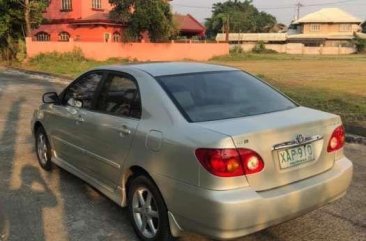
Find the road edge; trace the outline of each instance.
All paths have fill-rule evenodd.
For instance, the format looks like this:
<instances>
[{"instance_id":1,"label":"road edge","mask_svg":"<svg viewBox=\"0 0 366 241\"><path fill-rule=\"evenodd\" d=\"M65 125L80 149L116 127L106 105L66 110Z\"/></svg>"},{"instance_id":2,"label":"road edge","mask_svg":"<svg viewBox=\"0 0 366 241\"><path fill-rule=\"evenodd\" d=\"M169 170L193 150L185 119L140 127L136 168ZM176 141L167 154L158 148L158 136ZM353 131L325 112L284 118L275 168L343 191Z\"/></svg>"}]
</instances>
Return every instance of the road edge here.
<instances>
[{"instance_id":1,"label":"road edge","mask_svg":"<svg viewBox=\"0 0 366 241\"><path fill-rule=\"evenodd\" d=\"M3 66L4 68L8 70L17 71L27 74L42 76L57 78L63 80L67 81L68 82L74 79L71 77L62 75L51 73L39 71L32 70L19 68L17 67Z\"/></svg>"}]
</instances>

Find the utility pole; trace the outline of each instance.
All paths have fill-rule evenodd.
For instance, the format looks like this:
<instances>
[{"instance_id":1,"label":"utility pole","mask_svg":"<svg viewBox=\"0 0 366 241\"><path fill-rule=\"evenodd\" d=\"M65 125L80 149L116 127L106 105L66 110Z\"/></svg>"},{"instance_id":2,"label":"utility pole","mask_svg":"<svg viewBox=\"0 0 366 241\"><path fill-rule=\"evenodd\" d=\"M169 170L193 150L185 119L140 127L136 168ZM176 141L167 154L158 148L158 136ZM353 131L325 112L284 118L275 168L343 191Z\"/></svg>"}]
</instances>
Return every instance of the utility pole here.
<instances>
[{"instance_id":1,"label":"utility pole","mask_svg":"<svg viewBox=\"0 0 366 241\"><path fill-rule=\"evenodd\" d=\"M230 15L228 14L226 14L222 16L223 26L223 31L225 34L225 41L228 42L229 42L230 25Z\"/></svg>"},{"instance_id":2,"label":"utility pole","mask_svg":"<svg viewBox=\"0 0 366 241\"><path fill-rule=\"evenodd\" d=\"M26 29L25 34L26 32L26 37L30 37L31 33L31 29L30 14L30 0L24 0L24 11L25 25Z\"/></svg>"},{"instance_id":3,"label":"utility pole","mask_svg":"<svg viewBox=\"0 0 366 241\"><path fill-rule=\"evenodd\" d=\"M294 20L298 20L300 17L300 11L303 6L304 8L304 6L299 0L298 3L294 6L296 6L296 19Z\"/></svg>"}]
</instances>

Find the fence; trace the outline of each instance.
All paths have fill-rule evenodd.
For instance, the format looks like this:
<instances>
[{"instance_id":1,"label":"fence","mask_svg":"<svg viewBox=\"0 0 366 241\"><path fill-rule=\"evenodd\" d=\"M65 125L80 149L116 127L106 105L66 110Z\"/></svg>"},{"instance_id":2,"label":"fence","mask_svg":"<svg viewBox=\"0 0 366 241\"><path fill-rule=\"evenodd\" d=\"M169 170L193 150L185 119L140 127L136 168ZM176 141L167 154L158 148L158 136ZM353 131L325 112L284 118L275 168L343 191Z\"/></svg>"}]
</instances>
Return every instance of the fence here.
<instances>
[{"instance_id":1,"label":"fence","mask_svg":"<svg viewBox=\"0 0 366 241\"><path fill-rule=\"evenodd\" d=\"M102 61L112 58L131 59L139 61L170 61L185 60L206 61L215 56L225 55L229 54L229 44L225 43L196 43L192 42L186 43L177 43L173 42L169 43L137 43L89 42L80 42L71 40L68 42L58 42L50 41L44 42L34 41L30 38L26 38L27 53L28 57L33 57L42 53L58 52L60 53L69 52L76 48L80 48L86 58Z\"/></svg>"},{"instance_id":2,"label":"fence","mask_svg":"<svg viewBox=\"0 0 366 241\"><path fill-rule=\"evenodd\" d=\"M299 43L289 43L285 44L265 44L266 49L270 49L275 51L279 53L294 54L317 55L342 55L351 54L356 52L355 48L349 47L328 47L324 46L316 47L307 47L303 45L305 44ZM241 44L242 49L246 52L250 52L255 46L257 44L251 43Z\"/></svg>"}]
</instances>

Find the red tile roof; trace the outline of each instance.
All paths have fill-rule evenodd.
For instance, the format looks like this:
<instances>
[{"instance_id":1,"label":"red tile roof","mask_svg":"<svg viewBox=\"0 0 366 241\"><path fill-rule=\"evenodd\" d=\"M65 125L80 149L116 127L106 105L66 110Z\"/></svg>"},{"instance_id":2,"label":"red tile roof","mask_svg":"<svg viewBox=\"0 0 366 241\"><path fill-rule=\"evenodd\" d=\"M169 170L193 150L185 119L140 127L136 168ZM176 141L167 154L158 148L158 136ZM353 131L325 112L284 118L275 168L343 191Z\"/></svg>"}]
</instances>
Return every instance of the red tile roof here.
<instances>
[{"instance_id":1,"label":"red tile roof","mask_svg":"<svg viewBox=\"0 0 366 241\"><path fill-rule=\"evenodd\" d=\"M204 26L200 23L192 16L190 14L184 15L178 14L174 14L174 19L175 21L178 25L178 29L183 32L194 32L201 33L205 31L206 30Z\"/></svg>"}]
</instances>

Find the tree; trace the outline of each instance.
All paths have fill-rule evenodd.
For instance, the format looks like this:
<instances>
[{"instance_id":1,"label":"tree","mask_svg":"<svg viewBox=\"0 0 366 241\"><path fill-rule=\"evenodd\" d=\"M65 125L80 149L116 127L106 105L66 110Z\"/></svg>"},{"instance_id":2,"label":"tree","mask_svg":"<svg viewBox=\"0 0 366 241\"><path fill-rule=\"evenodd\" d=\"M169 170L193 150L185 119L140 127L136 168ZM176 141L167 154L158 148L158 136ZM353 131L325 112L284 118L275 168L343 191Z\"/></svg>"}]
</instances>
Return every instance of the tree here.
<instances>
[{"instance_id":1,"label":"tree","mask_svg":"<svg viewBox=\"0 0 366 241\"><path fill-rule=\"evenodd\" d=\"M45 9L49 1L47 0L0 0L0 54L3 59L9 60L14 59L18 50L18 43L23 40L25 36L30 36L32 28L37 28L43 19L42 17L42 13Z\"/></svg>"},{"instance_id":2,"label":"tree","mask_svg":"<svg viewBox=\"0 0 366 241\"><path fill-rule=\"evenodd\" d=\"M211 18L206 19L206 23L205 24L207 29L206 34L207 32L208 37L214 38L219 32L223 32L227 34L227 37L229 32L234 32L238 33L243 32L253 33L264 32L269 32L274 27L277 22L275 17L265 12L260 11L252 5L252 0L246 0L242 1L236 0L231 0L221 3L217 3L213 4L213 9Z\"/></svg>"},{"instance_id":3,"label":"tree","mask_svg":"<svg viewBox=\"0 0 366 241\"><path fill-rule=\"evenodd\" d=\"M111 19L126 24L127 26L125 33L125 39L135 41L140 39L143 33L148 33L150 40L153 42L168 40L174 33L175 29L173 21L173 17L169 3L164 0L110 0L110 2L113 6L110 16Z\"/></svg>"},{"instance_id":4,"label":"tree","mask_svg":"<svg viewBox=\"0 0 366 241\"><path fill-rule=\"evenodd\" d=\"M357 36L357 34L355 34L353 41L353 43L356 49L357 53L365 53L366 49L366 39L360 38L362 37Z\"/></svg>"}]
</instances>

